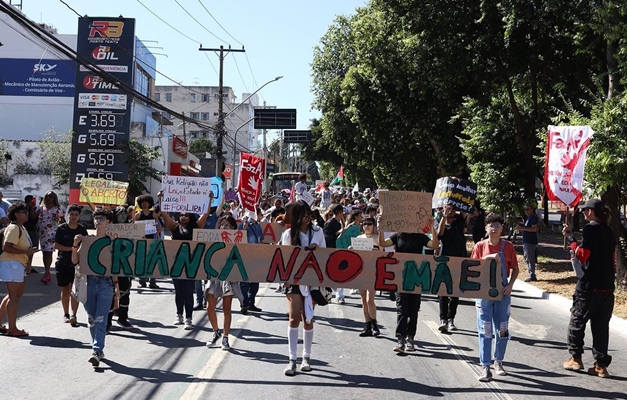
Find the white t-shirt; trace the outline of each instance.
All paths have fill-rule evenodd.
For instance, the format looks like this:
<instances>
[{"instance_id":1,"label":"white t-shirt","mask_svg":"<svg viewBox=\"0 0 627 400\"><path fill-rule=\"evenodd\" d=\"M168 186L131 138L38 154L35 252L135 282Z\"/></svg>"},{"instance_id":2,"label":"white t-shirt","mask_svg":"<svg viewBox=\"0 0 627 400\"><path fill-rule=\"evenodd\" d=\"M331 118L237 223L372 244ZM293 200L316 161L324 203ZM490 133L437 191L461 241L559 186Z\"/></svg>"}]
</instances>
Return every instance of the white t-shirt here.
<instances>
[{"instance_id":1,"label":"white t-shirt","mask_svg":"<svg viewBox=\"0 0 627 400\"><path fill-rule=\"evenodd\" d=\"M295 184L295 190L297 194L301 194L307 191L307 186L305 183L299 182Z\"/></svg>"},{"instance_id":2,"label":"white t-shirt","mask_svg":"<svg viewBox=\"0 0 627 400\"><path fill-rule=\"evenodd\" d=\"M331 197L332 193L330 189L326 189L325 191L324 189L320 191L322 199L321 202L322 203L324 208L328 207L331 203Z\"/></svg>"},{"instance_id":3,"label":"white t-shirt","mask_svg":"<svg viewBox=\"0 0 627 400\"><path fill-rule=\"evenodd\" d=\"M326 242L324 236L323 230L321 227L313 226L311 234L311 243L315 243L321 248L326 248ZM309 246L310 243L309 238L309 232L305 233L301 231L299 231L300 242L303 247ZM281 245L291 245L290 229L285 230L281 237Z\"/></svg>"}]
</instances>

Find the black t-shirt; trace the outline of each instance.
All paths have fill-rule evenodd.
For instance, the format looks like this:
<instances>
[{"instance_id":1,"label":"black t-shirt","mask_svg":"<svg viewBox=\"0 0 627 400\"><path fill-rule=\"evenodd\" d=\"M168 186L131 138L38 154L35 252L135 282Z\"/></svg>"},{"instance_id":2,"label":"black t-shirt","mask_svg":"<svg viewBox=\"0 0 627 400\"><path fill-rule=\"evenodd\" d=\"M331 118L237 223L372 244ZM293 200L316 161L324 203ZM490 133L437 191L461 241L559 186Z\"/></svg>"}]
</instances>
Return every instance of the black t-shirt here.
<instances>
[{"instance_id":1,"label":"black t-shirt","mask_svg":"<svg viewBox=\"0 0 627 400\"><path fill-rule=\"evenodd\" d=\"M431 239L427 235L419 233L394 233L390 238L396 248L396 251L402 253L407 253L422 254L423 250Z\"/></svg>"},{"instance_id":2,"label":"black t-shirt","mask_svg":"<svg viewBox=\"0 0 627 400\"><path fill-rule=\"evenodd\" d=\"M613 291L615 287L614 255L615 249L615 238L612 229L608 226L594 221L584 226L582 233L582 240L581 247L590 251L590 255L588 259L588 264L583 276L579 279L576 289L579 291L588 292L597 290L608 291Z\"/></svg>"},{"instance_id":3,"label":"black t-shirt","mask_svg":"<svg viewBox=\"0 0 627 400\"><path fill-rule=\"evenodd\" d=\"M450 225L446 225L444 234L437 237L441 240L442 248L441 255L459 257L467 257L468 255L466 248L466 238L464 233L465 227L465 220L460 214L456 214L454 220Z\"/></svg>"},{"instance_id":4,"label":"black t-shirt","mask_svg":"<svg viewBox=\"0 0 627 400\"><path fill-rule=\"evenodd\" d=\"M336 218L332 218L326 222L323 229L326 245L327 248L336 248L337 236L337 232L341 230L342 226L340 222Z\"/></svg>"},{"instance_id":5,"label":"black t-shirt","mask_svg":"<svg viewBox=\"0 0 627 400\"><path fill-rule=\"evenodd\" d=\"M30 212L30 208L28 211L29 218L23 225L26 230L30 232L36 231L38 220L39 222L39 218L36 213L35 216L36 217L32 218L31 219Z\"/></svg>"},{"instance_id":6,"label":"black t-shirt","mask_svg":"<svg viewBox=\"0 0 627 400\"><path fill-rule=\"evenodd\" d=\"M188 223L187 228L184 228L178 223L171 236L173 240L193 240L193 230L197 228L198 226L196 221Z\"/></svg>"},{"instance_id":7,"label":"black t-shirt","mask_svg":"<svg viewBox=\"0 0 627 400\"><path fill-rule=\"evenodd\" d=\"M477 242L486 236L485 223L485 210L481 209L478 209L479 215L473 219L472 231L473 241Z\"/></svg>"},{"instance_id":8,"label":"black t-shirt","mask_svg":"<svg viewBox=\"0 0 627 400\"><path fill-rule=\"evenodd\" d=\"M55 237L55 243L58 243L63 246L72 247L74 242L74 237L79 234L84 236L88 235L87 229L79 223L77 228L73 229L69 227L68 223L64 223L59 226L56 232ZM72 251L57 251L57 264L64 266L74 266L71 260Z\"/></svg>"}]
</instances>

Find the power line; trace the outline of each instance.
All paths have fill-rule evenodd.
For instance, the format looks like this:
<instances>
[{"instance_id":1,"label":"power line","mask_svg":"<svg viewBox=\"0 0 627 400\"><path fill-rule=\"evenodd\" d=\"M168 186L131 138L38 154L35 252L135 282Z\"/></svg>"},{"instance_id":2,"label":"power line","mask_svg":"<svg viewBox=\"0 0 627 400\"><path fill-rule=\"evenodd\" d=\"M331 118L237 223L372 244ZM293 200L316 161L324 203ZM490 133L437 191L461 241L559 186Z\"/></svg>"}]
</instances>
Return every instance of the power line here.
<instances>
[{"instance_id":1,"label":"power line","mask_svg":"<svg viewBox=\"0 0 627 400\"><path fill-rule=\"evenodd\" d=\"M183 33L163 19L140 1L141 0L137 0L139 4L140 4L147 10L157 18L168 26L172 29L179 33L181 35L185 37L195 43L199 45L201 45L202 44L198 41Z\"/></svg>"},{"instance_id":2,"label":"power line","mask_svg":"<svg viewBox=\"0 0 627 400\"><path fill-rule=\"evenodd\" d=\"M246 52L245 55L249 69L251 73L253 80L254 85L257 87L259 86L254 75L254 73L248 56ZM265 98L260 93L260 97L265 101Z\"/></svg>"},{"instance_id":3,"label":"power line","mask_svg":"<svg viewBox=\"0 0 627 400\"><path fill-rule=\"evenodd\" d=\"M190 13L180 4L178 0L174 0L176 4L177 4L197 23L206 31L220 41L229 44L229 43L225 41L216 35L208 29L201 23Z\"/></svg>"},{"instance_id":4,"label":"power line","mask_svg":"<svg viewBox=\"0 0 627 400\"><path fill-rule=\"evenodd\" d=\"M237 70L241 80L243 84L246 91L247 92L249 92L246 84L243 77L238 64L236 60L236 57L234 57L233 56L236 67Z\"/></svg>"},{"instance_id":5,"label":"power line","mask_svg":"<svg viewBox=\"0 0 627 400\"><path fill-rule=\"evenodd\" d=\"M244 44L239 41L228 32L219 22L211 13L203 3L201 0L198 0L201 5L209 15L225 33L230 37L236 42L244 47Z\"/></svg>"},{"instance_id":6,"label":"power line","mask_svg":"<svg viewBox=\"0 0 627 400\"><path fill-rule=\"evenodd\" d=\"M205 51L204 53L203 53L209 62L214 71L215 71L216 75L220 75L219 74L217 70L213 64L211 60Z\"/></svg>"}]
</instances>

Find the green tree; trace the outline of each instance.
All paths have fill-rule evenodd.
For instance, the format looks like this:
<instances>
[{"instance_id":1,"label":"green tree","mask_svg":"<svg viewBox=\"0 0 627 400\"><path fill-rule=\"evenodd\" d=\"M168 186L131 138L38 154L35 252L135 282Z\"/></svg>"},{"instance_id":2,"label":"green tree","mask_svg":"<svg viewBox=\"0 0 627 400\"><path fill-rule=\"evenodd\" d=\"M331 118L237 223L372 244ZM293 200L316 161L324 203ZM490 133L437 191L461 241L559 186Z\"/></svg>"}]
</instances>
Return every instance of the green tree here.
<instances>
[{"instance_id":1,"label":"green tree","mask_svg":"<svg viewBox=\"0 0 627 400\"><path fill-rule=\"evenodd\" d=\"M215 146L211 140L206 138L197 138L192 141L189 146L189 153L194 155L200 159L205 159L205 153L215 154L216 150Z\"/></svg>"},{"instance_id":2,"label":"green tree","mask_svg":"<svg viewBox=\"0 0 627 400\"><path fill-rule=\"evenodd\" d=\"M38 142L41 154L40 162L38 168L38 172L42 174L51 174L56 180L55 185L60 186L69 183L70 179L71 151L71 145L72 133L58 133L54 129L50 129L43 134L42 140Z\"/></svg>"},{"instance_id":3,"label":"green tree","mask_svg":"<svg viewBox=\"0 0 627 400\"><path fill-rule=\"evenodd\" d=\"M128 194L128 198L132 199L148 191L145 182L150 178L160 180L164 172L152 166L152 162L161 158L161 153L150 146L144 145L133 139L132 139L124 145L128 155L128 181L129 185Z\"/></svg>"}]
</instances>

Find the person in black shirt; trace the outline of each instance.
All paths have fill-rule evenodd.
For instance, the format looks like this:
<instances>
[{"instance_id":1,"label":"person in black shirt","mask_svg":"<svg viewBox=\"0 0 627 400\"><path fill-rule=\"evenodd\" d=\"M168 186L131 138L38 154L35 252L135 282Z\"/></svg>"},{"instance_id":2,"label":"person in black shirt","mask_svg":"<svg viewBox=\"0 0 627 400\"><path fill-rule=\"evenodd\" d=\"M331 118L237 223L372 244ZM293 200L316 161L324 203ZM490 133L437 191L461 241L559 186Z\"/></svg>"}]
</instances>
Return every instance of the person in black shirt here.
<instances>
[{"instance_id":1,"label":"person in black shirt","mask_svg":"<svg viewBox=\"0 0 627 400\"><path fill-rule=\"evenodd\" d=\"M76 235L88 236L87 229L82 225L78 223L81 211L81 207L74 204L68 208L68 222L60 225L56 230L54 247L57 251L57 259L55 264L57 284L61 289L61 302L64 314L63 321L70 324L74 327L78 326L76 314L78 309L79 303L71 294L75 276L75 265L72 261L72 247ZM72 312L71 316L69 312L70 301Z\"/></svg>"},{"instance_id":2,"label":"person in black shirt","mask_svg":"<svg viewBox=\"0 0 627 400\"><path fill-rule=\"evenodd\" d=\"M570 247L583 265L584 274L577 283L573 298L573 302L568 330L568 348L571 358L562 365L566 370L580 370L584 368L581 356L584 350L584 336L588 320L590 321L593 340L592 354L595 360L594 366L588 369L588 373L604 378L609 376L607 369L613 358L608 354L609 338L609 325L614 306L615 274L615 237L612 230L609 226L610 210L600 199L591 199L581 208L586 220L591 222L583 228L581 246L572 235L568 225L564 225L563 234L567 239Z\"/></svg>"},{"instance_id":3,"label":"person in black shirt","mask_svg":"<svg viewBox=\"0 0 627 400\"><path fill-rule=\"evenodd\" d=\"M29 216L28 221L24 223L24 227L27 231L33 245L34 246L39 246L39 240L38 225L39 219L38 215L36 211L37 206L35 197L31 195L27 195L24 200L25 204L29 207ZM28 263L31 267L30 273L39 273L36 269L32 267L32 255L30 255Z\"/></svg>"},{"instance_id":4,"label":"person in black shirt","mask_svg":"<svg viewBox=\"0 0 627 400\"><path fill-rule=\"evenodd\" d=\"M135 213L134 217L134 221L153 220L156 226L159 226L157 219L155 215L151 210L154 206L154 200L151 194L145 194L137 197L137 203L141 209L140 211ZM150 278L148 287L155 289L159 288L154 278ZM139 278L139 287L147 287L145 278ZM157 238L157 234L149 234L144 237L148 239L153 239Z\"/></svg>"},{"instance_id":5,"label":"person in black shirt","mask_svg":"<svg viewBox=\"0 0 627 400\"><path fill-rule=\"evenodd\" d=\"M396 292L397 323L396 332L397 344L393 349L394 352L402 353L415 351L414 340L417 328L418 314L421 302L421 294L407 293ZM385 239L383 231L380 227L380 215L377 223L378 223L379 236L378 240L380 248L395 246L397 252L406 253L422 254L425 247L436 249L439 247L439 240L434 228L433 219L431 217L431 237L421 233L395 233L389 238Z\"/></svg>"},{"instance_id":6,"label":"person in black shirt","mask_svg":"<svg viewBox=\"0 0 627 400\"><path fill-rule=\"evenodd\" d=\"M467 257L465 230L467 213L457 213L450 204L444 207L443 214L438 229L438 238L442 245L441 256L463 257ZM439 296L440 322L439 331L443 333L448 333L448 331L456 331L457 329L454 323L459 301L459 297Z\"/></svg>"},{"instance_id":7,"label":"person in black shirt","mask_svg":"<svg viewBox=\"0 0 627 400\"><path fill-rule=\"evenodd\" d=\"M337 239L344 231L344 207L340 204L338 204L333 206L331 210L333 214L332 218L325 222L323 229L325 240L326 248L337 248ZM336 297L339 304L345 304L344 292L343 288L336 288Z\"/></svg>"}]
</instances>

